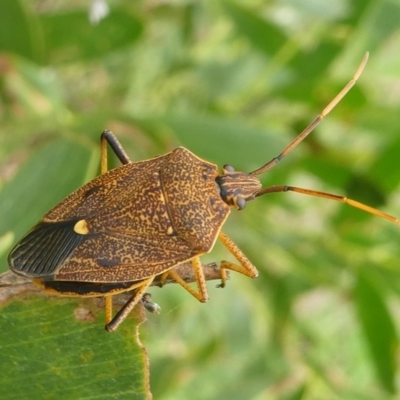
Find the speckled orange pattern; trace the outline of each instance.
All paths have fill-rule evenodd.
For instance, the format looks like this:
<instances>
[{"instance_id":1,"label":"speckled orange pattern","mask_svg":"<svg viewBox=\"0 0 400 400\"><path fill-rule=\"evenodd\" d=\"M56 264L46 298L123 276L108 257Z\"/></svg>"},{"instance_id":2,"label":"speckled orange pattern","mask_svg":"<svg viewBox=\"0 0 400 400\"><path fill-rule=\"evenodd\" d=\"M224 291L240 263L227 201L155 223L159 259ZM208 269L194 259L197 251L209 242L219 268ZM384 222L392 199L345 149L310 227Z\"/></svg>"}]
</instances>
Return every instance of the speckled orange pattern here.
<instances>
[{"instance_id":1,"label":"speckled orange pattern","mask_svg":"<svg viewBox=\"0 0 400 400\"><path fill-rule=\"evenodd\" d=\"M144 161L123 165L100 176L78 189L44 216L43 221L36 229L44 231L44 225L54 232L61 224L69 229L65 235L58 235L57 246L52 247L52 266L42 265L40 271L29 271L29 266L20 264L32 263L32 243L22 239L10 255L11 265L16 272L24 271L24 275L37 278L51 275L53 280L91 282L120 282L141 280L161 273L181 263L211 250L222 226L229 213L229 207L221 198L215 180L218 174L217 166L200 159L184 148L180 147L163 156ZM72 232L73 226L78 220L85 220L88 231L74 249L67 248L77 242L70 239L80 235ZM50 245L49 240L33 243L39 250L42 242ZM35 250L36 257L44 257L41 251ZM26 254L30 256L16 258L15 254ZM60 260L59 265L54 265L54 260ZM64 221L75 221L71 225Z\"/></svg>"}]
</instances>

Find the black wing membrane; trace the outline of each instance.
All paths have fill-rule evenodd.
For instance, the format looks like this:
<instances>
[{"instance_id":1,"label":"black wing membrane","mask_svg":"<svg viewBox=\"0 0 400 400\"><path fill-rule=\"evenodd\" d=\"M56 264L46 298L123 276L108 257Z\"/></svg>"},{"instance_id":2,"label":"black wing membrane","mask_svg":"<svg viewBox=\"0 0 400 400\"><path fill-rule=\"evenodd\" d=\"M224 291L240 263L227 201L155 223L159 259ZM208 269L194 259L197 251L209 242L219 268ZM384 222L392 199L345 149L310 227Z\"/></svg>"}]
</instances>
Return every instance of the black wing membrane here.
<instances>
[{"instance_id":1,"label":"black wing membrane","mask_svg":"<svg viewBox=\"0 0 400 400\"><path fill-rule=\"evenodd\" d=\"M39 277L44 278L46 277L51 278L58 267L72 255L74 251L81 243L87 239L87 236L77 234L74 230L74 226L79 219L77 219L53 223L42 222L35 226L14 248L11 252L8 259L11 270L18 274L32 278Z\"/></svg>"},{"instance_id":2,"label":"black wing membrane","mask_svg":"<svg viewBox=\"0 0 400 400\"><path fill-rule=\"evenodd\" d=\"M141 283L141 281L128 282L106 283L78 282L60 281L45 281L43 286L47 289L51 289L58 293L70 296L89 296L87 297L95 296L93 297L101 296L105 294L109 294L121 292L130 289L134 286L139 286Z\"/></svg>"}]
</instances>

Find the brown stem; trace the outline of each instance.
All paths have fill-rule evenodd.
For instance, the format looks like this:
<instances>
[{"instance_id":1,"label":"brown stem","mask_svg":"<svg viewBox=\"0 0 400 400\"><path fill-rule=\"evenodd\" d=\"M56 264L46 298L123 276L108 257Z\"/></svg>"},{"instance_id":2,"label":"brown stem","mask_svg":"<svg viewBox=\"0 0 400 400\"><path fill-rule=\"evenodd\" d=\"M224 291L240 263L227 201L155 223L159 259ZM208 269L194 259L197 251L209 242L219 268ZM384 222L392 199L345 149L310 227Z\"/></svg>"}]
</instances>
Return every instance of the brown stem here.
<instances>
[{"instance_id":1,"label":"brown stem","mask_svg":"<svg viewBox=\"0 0 400 400\"><path fill-rule=\"evenodd\" d=\"M22 293L38 293L42 292L42 288L34 284L31 279L17 275L10 271L0 274L0 303L2 303L9 299ZM191 263L190 260L173 268L177 273L185 282L190 283L196 280ZM220 268L215 262L206 264L202 264L204 275L206 280L216 280L221 279L221 272ZM161 275L155 277L154 281L152 282L152 286L160 286L161 280ZM166 284L175 283L175 281L169 277L163 282Z\"/></svg>"}]
</instances>

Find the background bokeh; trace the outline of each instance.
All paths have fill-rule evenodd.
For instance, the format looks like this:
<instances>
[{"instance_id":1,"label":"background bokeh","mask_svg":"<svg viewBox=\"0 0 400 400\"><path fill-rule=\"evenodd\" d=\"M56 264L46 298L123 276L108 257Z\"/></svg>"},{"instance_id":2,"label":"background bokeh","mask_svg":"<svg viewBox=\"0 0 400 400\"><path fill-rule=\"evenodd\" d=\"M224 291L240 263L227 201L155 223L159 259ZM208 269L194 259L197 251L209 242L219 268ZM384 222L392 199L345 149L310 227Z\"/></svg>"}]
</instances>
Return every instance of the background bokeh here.
<instances>
[{"instance_id":1,"label":"background bokeh","mask_svg":"<svg viewBox=\"0 0 400 400\"><path fill-rule=\"evenodd\" d=\"M311 0L239 1L217 0L87 1L1 0L0 11L0 272L7 269L6 255L15 241L67 194L99 173L99 135L106 128L114 131L133 160L147 159L183 145L204 159L222 166L225 162L247 172L257 168L279 153L324 107L352 76L367 49L371 57L358 84L314 133L262 179L264 185L287 184L346 195L400 217L400 51L400 3L395 0L345 0L326 2ZM225 290L209 282L210 302L202 305L175 284L151 292L163 311L141 327L141 338L149 353L152 393L157 400L214 399L389 399L396 396L398 384L398 337L400 306L400 227L335 202L290 193L269 195L250 203L240 212L233 211L223 229L259 268L260 276L255 281L233 273ZM203 261L219 261L229 257L220 244Z\"/></svg>"}]
</instances>

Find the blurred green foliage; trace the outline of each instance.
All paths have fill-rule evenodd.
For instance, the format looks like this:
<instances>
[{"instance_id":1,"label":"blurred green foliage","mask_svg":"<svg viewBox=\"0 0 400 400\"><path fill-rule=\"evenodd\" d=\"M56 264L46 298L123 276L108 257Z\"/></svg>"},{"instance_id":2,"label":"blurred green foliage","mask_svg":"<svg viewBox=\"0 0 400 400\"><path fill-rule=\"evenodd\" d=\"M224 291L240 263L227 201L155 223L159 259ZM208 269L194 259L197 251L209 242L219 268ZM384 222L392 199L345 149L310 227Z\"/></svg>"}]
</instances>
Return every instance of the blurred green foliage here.
<instances>
[{"instance_id":1,"label":"blurred green foliage","mask_svg":"<svg viewBox=\"0 0 400 400\"><path fill-rule=\"evenodd\" d=\"M203 158L221 165L228 163L248 172L270 160L304 128L350 79L367 49L371 58L358 84L314 133L262 179L265 185L289 184L345 195L400 216L399 180L400 72L400 4L394 0L342 0L328 3L310 0L242 1L78 1L2 0L0 4L0 234L13 234L14 242L53 205L98 173L99 135L106 128L114 130L133 160L149 158L183 145ZM400 305L399 227L343 205L291 193L261 197L239 212L234 211L224 228L260 270L260 277L253 281L234 273L223 291L210 282L210 302L204 306L174 284L152 293L164 310L141 327L142 339L149 352L152 394L161 400L210 399L391 399L398 392L398 337ZM218 244L205 261L219 261L228 256ZM0 269L7 270L6 255L12 243L6 235ZM94 12L101 4L107 8L103 19L92 23Z\"/></svg>"}]
</instances>

